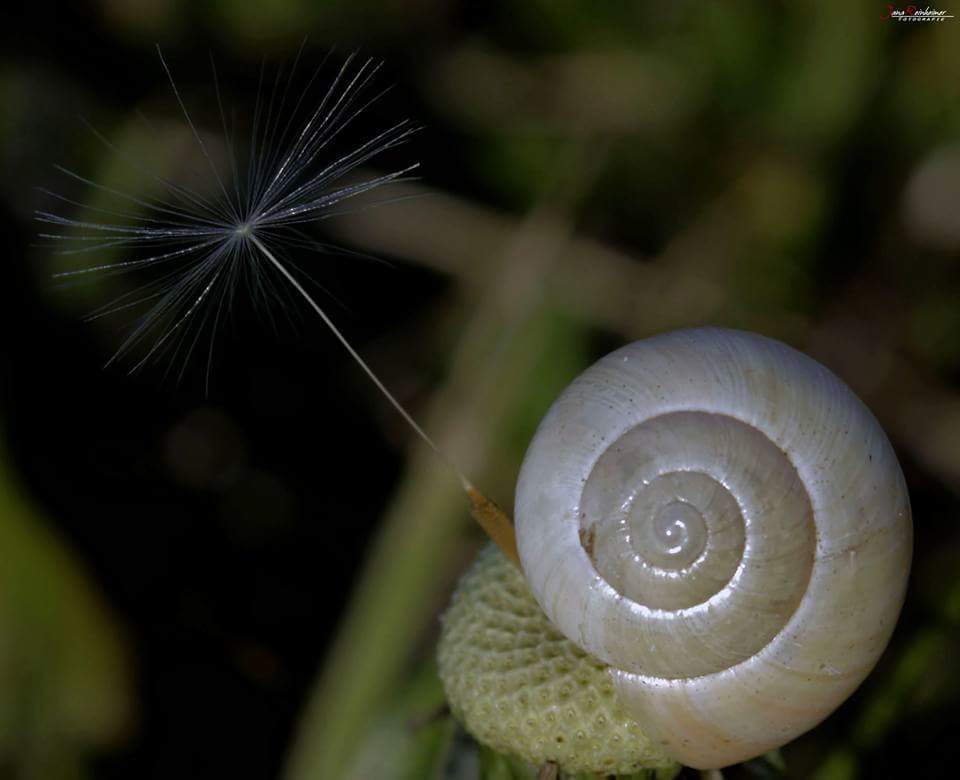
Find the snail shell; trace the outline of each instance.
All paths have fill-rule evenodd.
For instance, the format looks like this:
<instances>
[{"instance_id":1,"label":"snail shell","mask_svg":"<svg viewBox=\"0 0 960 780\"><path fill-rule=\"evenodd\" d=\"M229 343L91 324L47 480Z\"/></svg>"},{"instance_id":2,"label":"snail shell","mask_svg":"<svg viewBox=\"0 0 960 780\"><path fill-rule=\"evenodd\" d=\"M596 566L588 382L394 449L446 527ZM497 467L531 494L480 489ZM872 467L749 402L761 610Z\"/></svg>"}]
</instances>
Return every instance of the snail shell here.
<instances>
[{"instance_id":1,"label":"snail shell","mask_svg":"<svg viewBox=\"0 0 960 780\"><path fill-rule=\"evenodd\" d=\"M717 768L750 758L786 743L823 720L857 687L874 665L890 637L904 597L913 545L907 488L891 445L873 416L845 384L814 360L776 341L745 332L710 328L678 331L630 344L603 358L574 381L550 408L527 452L518 481L515 518L521 564L535 598L555 626L576 645L610 665L618 698L639 725L677 760L697 768Z\"/></svg>"}]
</instances>

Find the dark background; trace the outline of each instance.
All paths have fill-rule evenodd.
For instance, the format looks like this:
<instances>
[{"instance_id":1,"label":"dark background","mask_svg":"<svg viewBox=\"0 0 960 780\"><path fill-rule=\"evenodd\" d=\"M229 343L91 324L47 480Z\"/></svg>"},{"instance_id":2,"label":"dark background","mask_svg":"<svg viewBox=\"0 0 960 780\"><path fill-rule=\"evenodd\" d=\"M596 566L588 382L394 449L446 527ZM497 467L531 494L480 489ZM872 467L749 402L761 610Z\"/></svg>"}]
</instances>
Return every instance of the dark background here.
<instances>
[{"instance_id":1,"label":"dark background","mask_svg":"<svg viewBox=\"0 0 960 780\"><path fill-rule=\"evenodd\" d=\"M820 728L783 750L790 777L949 776L960 757L950 729L958 699L960 415L960 22L897 24L879 3L799 4L736 2L722 5L511 1L482 3L273 0L260 3L102 2L32 5L5 18L0 68L4 277L0 290L3 447L0 451L0 633L0 777L426 777L444 735L409 727L442 702L430 664L438 612L479 540L446 467L423 450L326 329L303 306L290 305L277 331L241 297L232 321L218 332L209 388L205 357L128 374L129 363L104 368L130 319L121 315L86 324L82 316L126 289L127 276L64 287L50 277L62 261L37 243L36 207L74 215L37 187L85 202L90 192L51 167L59 163L98 181L127 181L115 155L85 128L83 116L128 154L163 168L196 164L167 128L181 119L154 46L159 45L205 132L213 133L211 52L225 99L242 116L251 112L259 69L291 62L307 35L302 61L310 68L356 50L385 62L379 81L395 87L362 118L358 135L407 116L425 129L377 165L422 162L421 179L385 193L424 196L354 212L319 226L318 237L373 256L304 254L295 260L331 294L321 300L362 354L458 463L508 507L519 458L544 408L567 381L610 347L672 327L711 323L759 330L805 350L837 372L874 410L898 450L911 490L918 544L911 592L891 647L866 685ZM159 125L145 141L133 119L140 111Z\"/></svg>"}]
</instances>

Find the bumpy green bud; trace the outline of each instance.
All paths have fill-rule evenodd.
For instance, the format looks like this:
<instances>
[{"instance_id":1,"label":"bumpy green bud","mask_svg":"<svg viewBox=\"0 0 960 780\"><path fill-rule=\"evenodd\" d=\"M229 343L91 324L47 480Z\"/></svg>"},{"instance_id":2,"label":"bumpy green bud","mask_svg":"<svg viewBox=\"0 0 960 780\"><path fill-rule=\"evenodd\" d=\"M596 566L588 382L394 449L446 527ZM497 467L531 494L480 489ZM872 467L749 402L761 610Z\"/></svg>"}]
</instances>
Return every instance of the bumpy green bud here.
<instances>
[{"instance_id":1,"label":"bumpy green bud","mask_svg":"<svg viewBox=\"0 0 960 780\"><path fill-rule=\"evenodd\" d=\"M438 654L440 675L453 713L479 742L500 752L519 757L536 767L551 760L568 773L630 774L645 769L676 766L618 705L606 666L557 633L536 603L521 572L492 546L482 552L460 582L444 619Z\"/></svg>"}]
</instances>

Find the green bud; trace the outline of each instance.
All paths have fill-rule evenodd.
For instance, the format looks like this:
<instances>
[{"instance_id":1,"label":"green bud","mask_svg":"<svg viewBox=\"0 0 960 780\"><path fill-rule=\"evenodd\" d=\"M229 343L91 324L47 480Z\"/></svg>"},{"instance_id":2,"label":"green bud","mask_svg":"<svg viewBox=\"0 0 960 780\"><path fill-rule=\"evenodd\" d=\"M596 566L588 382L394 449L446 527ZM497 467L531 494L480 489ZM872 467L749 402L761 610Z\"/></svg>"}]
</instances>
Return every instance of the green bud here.
<instances>
[{"instance_id":1,"label":"green bud","mask_svg":"<svg viewBox=\"0 0 960 780\"><path fill-rule=\"evenodd\" d=\"M438 650L439 671L452 712L481 744L538 766L552 760L566 773L630 774L645 769L669 769L678 765L655 745L617 703L607 665L588 655L557 632L535 601L520 570L492 546L484 549L459 583L444 619Z\"/></svg>"}]
</instances>

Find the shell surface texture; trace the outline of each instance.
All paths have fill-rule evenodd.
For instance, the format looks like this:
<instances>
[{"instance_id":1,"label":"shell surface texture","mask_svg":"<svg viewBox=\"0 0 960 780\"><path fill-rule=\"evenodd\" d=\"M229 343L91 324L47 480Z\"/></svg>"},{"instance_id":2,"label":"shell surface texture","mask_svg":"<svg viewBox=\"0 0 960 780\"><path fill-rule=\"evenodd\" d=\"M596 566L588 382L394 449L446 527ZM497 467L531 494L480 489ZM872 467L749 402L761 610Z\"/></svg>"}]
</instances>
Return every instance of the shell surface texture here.
<instances>
[{"instance_id":1,"label":"shell surface texture","mask_svg":"<svg viewBox=\"0 0 960 780\"><path fill-rule=\"evenodd\" d=\"M719 768L760 755L807 731L833 711L868 675L889 640L903 602L912 554L912 529L906 484L890 443L872 414L844 383L819 363L780 342L742 331L700 328L672 332L627 345L603 358L576 379L551 406L528 449L517 485L515 520L520 559L530 590L555 628L578 647L608 665L617 700L656 744L681 763L698 768Z\"/></svg>"}]
</instances>

